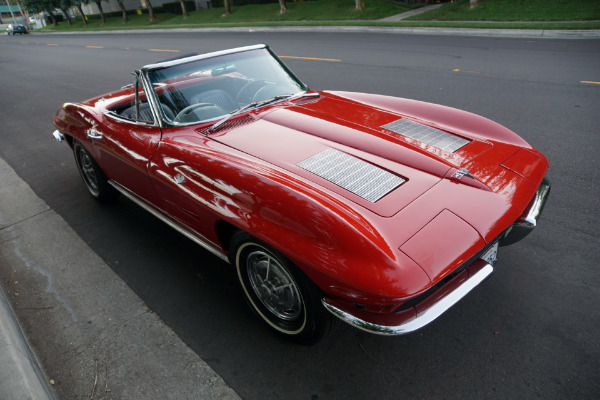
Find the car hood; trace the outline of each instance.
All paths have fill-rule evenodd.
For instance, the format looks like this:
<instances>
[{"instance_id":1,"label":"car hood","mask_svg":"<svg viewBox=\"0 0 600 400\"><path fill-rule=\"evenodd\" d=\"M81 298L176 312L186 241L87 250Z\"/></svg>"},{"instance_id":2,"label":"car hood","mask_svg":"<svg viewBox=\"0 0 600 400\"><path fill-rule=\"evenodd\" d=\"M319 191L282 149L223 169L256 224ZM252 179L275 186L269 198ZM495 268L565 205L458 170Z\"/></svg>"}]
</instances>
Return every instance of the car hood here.
<instances>
[{"instance_id":1,"label":"car hood","mask_svg":"<svg viewBox=\"0 0 600 400\"><path fill-rule=\"evenodd\" d=\"M483 153L489 154L492 149L505 153L498 157L507 159L521 147L529 145L509 130L482 117L446 107L415 101L375 95L341 92L321 92L318 98L302 98L280 103L266 110L258 110L251 115L231 121L235 129L224 129L210 135L213 139L275 165L352 201L382 216L390 216L401 210L444 178L466 166L481 173L466 182L489 190L485 185L490 168L475 168L474 160ZM350 170L340 170L338 175L350 175L355 167L362 168L374 177L373 190L384 194L376 199L364 195L353 186L352 181L335 178L336 170L322 173L322 165L329 163L334 168L339 163L350 164ZM457 142L456 147L444 147L447 142ZM436 141L426 137L439 135ZM380 183L392 179L392 183Z\"/></svg>"}]
</instances>

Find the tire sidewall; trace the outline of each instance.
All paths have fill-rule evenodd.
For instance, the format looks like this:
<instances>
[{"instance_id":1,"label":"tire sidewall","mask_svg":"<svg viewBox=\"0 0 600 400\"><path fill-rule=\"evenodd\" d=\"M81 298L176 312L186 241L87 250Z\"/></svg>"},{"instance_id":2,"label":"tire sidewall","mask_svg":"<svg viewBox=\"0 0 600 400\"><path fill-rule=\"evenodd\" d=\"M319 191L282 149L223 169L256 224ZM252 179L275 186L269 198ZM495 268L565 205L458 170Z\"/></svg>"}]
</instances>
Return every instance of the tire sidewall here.
<instances>
[{"instance_id":1,"label":"tire sidewall","mask_svg":"<svg viewBox=\"0 0 600 400\"><path fill-rule=\"evenodd\" d=\"M100 196L100 178L98 174L99 170L95 162L92 157L89 153L80 142L74 141L73 151L77 167L80 175L83 180L85 185L89 192L94 198L98 199ZM93 188L89 182L89 179L86 175L83 170L82 161L82 156L86 156L92 163L92 167L96 176L97 184L98 188Z\"/></svg>"},{"instance_id":2,"label":"tire sidewall","mask_svg":"<svg viewBox=\"0 0 600 400\"><path fill-rule=\"evenodd\" d=\"M322 337L328 325L328 316L324 315L325 311L320 302L320 293L314 284L295 265L279 252L267 245L245 233L239 233L232 241L231 260L236 269L237 277L247 302L253 311L276 332L286 338L299 343L308 344L314 343ZM279 265L285 269L296 287L301 298L302 306L301 316L295 321L291 322L282 320L268 310L258 297L250 282L247 271L247 257L255 250L259 250L268 254L276 260Z\"/></svg>"}]
</instances>

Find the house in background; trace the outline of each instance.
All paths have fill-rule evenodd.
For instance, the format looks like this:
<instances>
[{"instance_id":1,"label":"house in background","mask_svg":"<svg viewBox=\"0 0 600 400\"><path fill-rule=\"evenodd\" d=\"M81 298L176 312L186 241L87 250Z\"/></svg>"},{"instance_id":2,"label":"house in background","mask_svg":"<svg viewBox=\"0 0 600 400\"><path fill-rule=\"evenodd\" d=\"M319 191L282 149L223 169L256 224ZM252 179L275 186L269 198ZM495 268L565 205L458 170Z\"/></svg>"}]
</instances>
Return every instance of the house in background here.
<instances>
[{"instance_id":1,"label":"house in background","mask_svg":"<svg viewBox=\"0 0 600 400\"><path fill-rule=\"evenodd\" d=\"M137 10L146 10L147 8L146 0L123 0L122 2L126 10L130 11ZM116 0L110 0L108 1L102 1L101 5L104 13L118 13L121 11ZM100 13L95 2L91 1L90 2L82 6L83 12L87 15L95 15ZM187 10L190 11L211 8L211 0L195 0L195 9ZM150 0L153 8L158 8L163 6L163 4L170 3L179 3L179 0Z\"/></svg>"},{"instance_id":2,"label":"house in background","mask_svg":"<svg viewBox=\"0 0 600 400\"><path fill-rule=\"evenodd\" d=\"M147 8L146 0L122 0L123 5L127 11L135 12L137 10L144 12ZM102 10L106 14L121 13L121 10L116 0L101 1ZM96 15L100 14L97 4L92 0L82 6L83 13L87 16ZM211 8L211 0L193 0L195 8L189 9L191 11ZM179 0L150 0L153 8L157 11L165 4L170 3L174 3L179 4ZM40 17L36 19L38 25L33 27L41 28L50 22L46 20L48 14L43 12L37 15ZM72 19L80 18L79 14L74 6L67 11ZM63 12L56 8L53 12L54 15L59 17L59 22L64 19Z\"/></svg>"},{"instance_id":3,"label":"house in background","mask_svg":"<svg viewBox=\"0 0 600 400\"><path fill-rule=\"evenodd\" d=\"M16 24L29 25L29 17L28 12L24 9L21 10L18 5L14 4L7 5L5 2L4 4L0 4L0 24L6 25L11 24Z\"/></svg>"}]
</instances>

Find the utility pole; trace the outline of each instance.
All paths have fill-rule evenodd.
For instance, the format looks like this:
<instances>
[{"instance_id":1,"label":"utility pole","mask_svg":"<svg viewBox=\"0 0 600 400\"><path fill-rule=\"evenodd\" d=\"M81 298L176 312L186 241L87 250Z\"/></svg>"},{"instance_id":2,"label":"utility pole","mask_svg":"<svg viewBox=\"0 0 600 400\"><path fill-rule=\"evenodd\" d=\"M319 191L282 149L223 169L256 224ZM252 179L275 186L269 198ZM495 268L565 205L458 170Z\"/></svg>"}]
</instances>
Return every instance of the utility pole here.
<instances>
[{"instance_id":1,"label":"utility pole","mask_svg":"<svg viewBox=\"0 0 600 400\"><path fill-rule=\"evenodd\" d=\"M12 9L11 5L9 4L8 0L5 0L6 3L8 7L13 20L14 25L15 24L17 23L13 12Z\"/></svg>"},{"instance_id":2,"label":"utility pole","mask_svg":"<svg viewBox=\"0 0 600 400\"><path fill-rule=\"evenodd\" d=\"M23 8L20 1L18 0L16 0L17 7L19 8L19 11L22 17L25 18L26 16L23 11ZM27 22L28 24L28 19Z\"/></svg>"}]
</instances>

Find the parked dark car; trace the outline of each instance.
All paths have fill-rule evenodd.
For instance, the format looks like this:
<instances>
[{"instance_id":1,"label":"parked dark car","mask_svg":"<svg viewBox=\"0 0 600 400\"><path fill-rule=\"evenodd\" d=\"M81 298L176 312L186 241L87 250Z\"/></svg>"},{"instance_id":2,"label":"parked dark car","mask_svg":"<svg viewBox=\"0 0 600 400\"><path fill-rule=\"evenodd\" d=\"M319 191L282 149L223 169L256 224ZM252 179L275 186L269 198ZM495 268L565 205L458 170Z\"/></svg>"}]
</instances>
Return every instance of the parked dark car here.
<instances>
[{"instance_id":1,"label":"parked dark car","mask_svg":"<svg viewBox=\"0 0 600 400\"><path fill-rule=\"evenodd\" d=\"M27 34L28 32L27 28L23 25L19 24L9 24L7 28L7 34L9 35L13 35L17 33L22 34Z\"/></svg>"}]
</instances>

